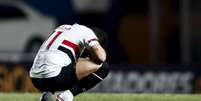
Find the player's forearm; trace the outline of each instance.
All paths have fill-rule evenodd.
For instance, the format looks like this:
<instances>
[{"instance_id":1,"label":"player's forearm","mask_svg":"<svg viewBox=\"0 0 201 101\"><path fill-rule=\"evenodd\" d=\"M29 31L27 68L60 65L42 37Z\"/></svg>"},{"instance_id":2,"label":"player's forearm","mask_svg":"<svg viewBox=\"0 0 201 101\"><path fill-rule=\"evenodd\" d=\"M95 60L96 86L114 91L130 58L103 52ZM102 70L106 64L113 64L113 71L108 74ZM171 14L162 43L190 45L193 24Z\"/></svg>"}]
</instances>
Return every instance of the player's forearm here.
<instances>
[{"instance_id":1,"label":"player's forearm","mask_svg":"<svg viewBox=\"0 0 201 101\"><path fill-rule=\"evenodd\" d=\"M96 54L98 59L102 62L105 62L106 60L106 54L105 50L101 47L99 48L99 52Z\"/></svg>"},{"instance_id":2,"label":"player's forearm","mask_svg":"<svg viewBox=\"0 0 201 101\"><path fill-rule=\"evenodd\" d=\"M98 44L93 46L91 52L92 50L92 56L93 54L92 58L93 56L92 60L98 63L102 63L106 61L106 53L104 49L99 45L101 44Z\"/></svg>"}]
</instances>

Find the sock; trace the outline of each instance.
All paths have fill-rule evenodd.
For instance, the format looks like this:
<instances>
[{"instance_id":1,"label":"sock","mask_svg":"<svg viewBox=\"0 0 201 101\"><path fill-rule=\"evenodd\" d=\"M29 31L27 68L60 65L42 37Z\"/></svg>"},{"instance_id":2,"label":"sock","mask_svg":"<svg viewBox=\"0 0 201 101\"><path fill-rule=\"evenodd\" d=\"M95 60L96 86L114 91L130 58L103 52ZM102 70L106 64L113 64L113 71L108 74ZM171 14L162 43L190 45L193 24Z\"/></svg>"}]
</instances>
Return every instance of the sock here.
<instances>
[{"instance_id":1,"label":"sock","mask_svg":"<svg viewBox=\"0 0 201 101\"><path fill-rule=\"evenodd\" d=\"M89 75L81 80L80 80L78 84L74 85L71 89L69 89L75 97L77 95L88 90L93 87L97 84L103 80L101 79L100 79L94 75L92 74Z\"/></svg>"},{"instance_id":2,"label":"sock","mask_svg":"<svg viewBox=\"0 0 201 101\"><path fill-rule=\"evenodd\" d=\"M72 93L74 96L75 96L92 88L103 80L108 75L109 71L109 65L107 63L103 63L102 67L98 70L95 72L89 75L81 80L75 85L70 89L69 89Z\"/></svg>"},{"instance_id":3,"label":"sock","mask_svg":"<svg viewBox=\"0 0 201 101\"><path fill-rule=\"evenodd\" d=\"M61 92L61 93L57 95L57 101L73 101L74 96L73 95L70 90L65 90L67 91Z\"/></svg>"}]
</instances>

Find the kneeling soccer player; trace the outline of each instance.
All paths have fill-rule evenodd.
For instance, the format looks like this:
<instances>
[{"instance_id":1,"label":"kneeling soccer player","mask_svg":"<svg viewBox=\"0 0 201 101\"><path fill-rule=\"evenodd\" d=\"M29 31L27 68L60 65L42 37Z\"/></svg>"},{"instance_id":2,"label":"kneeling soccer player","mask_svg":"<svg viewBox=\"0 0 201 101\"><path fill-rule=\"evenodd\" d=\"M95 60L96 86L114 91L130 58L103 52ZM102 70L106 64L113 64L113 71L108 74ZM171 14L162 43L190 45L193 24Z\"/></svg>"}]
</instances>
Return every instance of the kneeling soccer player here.
<instances>
[{"instance_id":1,"label":"kneeling soccer player","mask_svg":"<svg viewBox=\"0 0 201 101\"><path fill-rule=\"evenodd\" d=\"M93 87L104 79L107 75L109 71L108 66L106 62L106 53L105 49L100 45L105 42L104 33L99 30L95 29L91 29L83 25L75 24L71 25L62 25L55 29L55 30L43 44L39 50L35 58L34 62L30 71L30 75L32 82L36 88L43 92L41 96L40 101L52 101L51 95L58 91L60 92L55 99L58 101L73 101L73 97ZM83 51L88 52L82 55Z\"/></svg>"}]
</instances>

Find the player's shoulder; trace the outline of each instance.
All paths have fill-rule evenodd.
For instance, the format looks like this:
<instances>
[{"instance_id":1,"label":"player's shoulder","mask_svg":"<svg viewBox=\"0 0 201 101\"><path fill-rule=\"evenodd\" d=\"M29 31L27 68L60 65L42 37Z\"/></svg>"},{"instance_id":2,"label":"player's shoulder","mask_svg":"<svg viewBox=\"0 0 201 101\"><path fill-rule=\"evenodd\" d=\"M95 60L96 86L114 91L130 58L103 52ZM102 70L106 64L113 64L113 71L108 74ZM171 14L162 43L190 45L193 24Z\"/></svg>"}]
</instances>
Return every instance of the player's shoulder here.
<instances>
[{"instance_id":1,"label":"player's shoulder","mask_svg":"<svg viewBox=\"0 0 201 101\"><path fill-rule=\"evenodd\" d=\"M92 29L84 25L79 24L75 23L74 25L73 23L73 28L75 28L83 32L88 33L93 33Z\"/></svg>"}]
</instances>

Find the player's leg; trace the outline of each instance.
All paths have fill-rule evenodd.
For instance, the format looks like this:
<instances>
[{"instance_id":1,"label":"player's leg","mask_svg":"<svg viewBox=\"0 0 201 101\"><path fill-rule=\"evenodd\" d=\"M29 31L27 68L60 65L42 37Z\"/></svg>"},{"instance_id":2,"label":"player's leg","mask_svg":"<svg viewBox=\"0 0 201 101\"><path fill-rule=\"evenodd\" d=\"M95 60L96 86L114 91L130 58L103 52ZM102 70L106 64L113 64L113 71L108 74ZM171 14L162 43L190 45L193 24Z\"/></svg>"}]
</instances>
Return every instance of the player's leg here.
<instances>
[{"instance_id":1,"label":"player's leg","mask_svg":"<svg viewBox=\"0 0 201 101\"><path fill-rule=\"evenodd\" d=\"M32 78L32 81L34 85L38 90L42 91L42 93L40 97L39 101L52 101L52 98L53 92L49 90L45 90L46 88L44 84L44 83L48 83L49 82L44 82L44 79L36 78Z\"/></svg>"},{"instance_id":2,"label":"player's leg","mask_svg":"<svg viewBox=\"0 0 201 101\"><path fill-rule=\"evenodd\" d=\"M109 72L109 68L108 64L104 63L103 64L100 68L99 66L99 69L92 73L91 73L88 75L79 80L78 83L73 86L68 90L64 91L57 96L57 101L71 101L73 100L73 96L75 96L92 88L97 84L101 82L108 74Z\"/></svg>"},{"instance_id":3,"label":"player's leg","mask_svg":"<svg viewBox=\"0 0 201 101\"><path fill-rule=\"evenodd\" d=\"M52 101L51 96L54 92L58 91L62 91L66 90L70 88L75 84L78 82L76 75L76 72L74 67L76 66L72 64L68 64L70 65L63 67L59 75L55 76L56 77L46 78L31 78L32 82L36 88L42 92L43 92L40 98L40 101Z\"/></svg>"},{"instance_id":4,"label":"player's leg","mask_svg":"<svg viewBox=\"0 0 201 101\"><path fill-rule=\"evenodd\" d=\"M80 80L79 81L76 85L73 86L70 90L74 96L75 96L92 88L99 83L104 80L107 76L109 72L109 65L107 63L103 63L103 64L97 71L92 73L85 77Z\"/></svg>"},{"instance_id":5,"label":"player's leg","mask_svg":"<svg viewBox=\"0 0 201 101\"><path fill-rule=\"evenodd\" d=\"M80 80L85 77L92 73L97 71L102 65L103 64L97 64L93 62L89 59L85 58L79 58L77 62L75 67L77 79Z\"/></svg>"}]
</instances>

